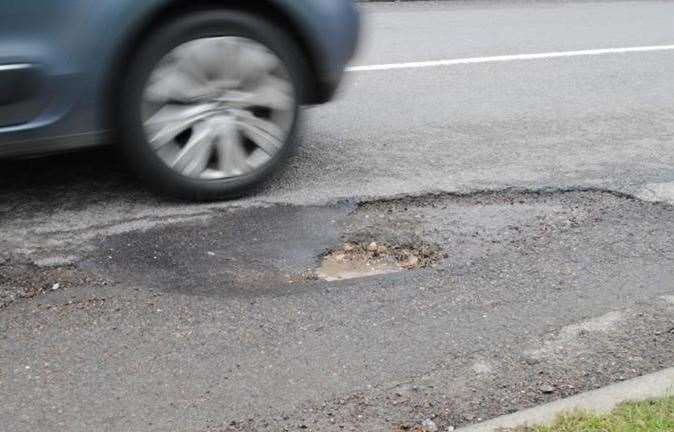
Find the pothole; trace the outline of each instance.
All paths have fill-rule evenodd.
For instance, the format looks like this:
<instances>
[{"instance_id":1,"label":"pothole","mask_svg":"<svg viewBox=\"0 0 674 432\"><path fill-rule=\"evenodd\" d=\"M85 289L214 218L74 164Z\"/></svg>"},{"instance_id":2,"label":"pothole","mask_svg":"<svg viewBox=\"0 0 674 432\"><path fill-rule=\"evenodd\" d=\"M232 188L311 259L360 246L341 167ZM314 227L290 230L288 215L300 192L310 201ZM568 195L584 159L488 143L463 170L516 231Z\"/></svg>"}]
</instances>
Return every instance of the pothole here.
<instances>
[{"instance_id":1,"label":"pothole","mask_svg":"<svg viewBox=\"0 0 674 432\"><path fill-rule=\"evenodd\" d=\"M372 242L346 242L339 248L331 251L323 256L320 267L311 275L316 278L328 281L343 280L392 273L428 267L438 262L441 256L437 246L425 243L414 245L399 245L382 242L370 241Z\"/></svg>"}]
</instances>

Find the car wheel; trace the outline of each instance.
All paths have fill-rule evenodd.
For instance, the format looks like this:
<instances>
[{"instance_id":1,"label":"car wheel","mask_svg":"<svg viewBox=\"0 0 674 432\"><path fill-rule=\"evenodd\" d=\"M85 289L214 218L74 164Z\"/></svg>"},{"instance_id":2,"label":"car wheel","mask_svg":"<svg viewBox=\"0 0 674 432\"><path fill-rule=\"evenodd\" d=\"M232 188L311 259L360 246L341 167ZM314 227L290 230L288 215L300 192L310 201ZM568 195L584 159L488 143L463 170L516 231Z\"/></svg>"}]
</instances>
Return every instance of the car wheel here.
<instances>
[{"instance_id":1,"label":"car wheel","mask_svg":"<svg viewBox=\"0 0 674 432\"><path fill-rule=\"evenodd\" d=\"M191 13L165 23L152 31L129 61L116 106L117 130L124 155L138 175L157 191L190 200L210 200L235 197L247 193L269 177L282 163L290 151L298 121L300 103L307 70L300 50L288 35L273 24L244 13L229 11L212 10Z\"/></svg>"}]
</instances>

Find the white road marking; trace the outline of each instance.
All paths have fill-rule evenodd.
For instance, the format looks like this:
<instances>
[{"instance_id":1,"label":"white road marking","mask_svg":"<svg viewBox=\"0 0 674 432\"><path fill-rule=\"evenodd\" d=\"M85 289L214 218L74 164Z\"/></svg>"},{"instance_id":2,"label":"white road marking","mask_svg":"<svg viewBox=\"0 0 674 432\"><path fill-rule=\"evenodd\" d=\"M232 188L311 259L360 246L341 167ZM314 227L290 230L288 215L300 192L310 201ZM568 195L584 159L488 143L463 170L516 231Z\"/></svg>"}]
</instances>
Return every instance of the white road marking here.
<instances>
[{"instance_id":1,"label":"white road marking","mask_svg":"<svg viewBox=\"0 0 674 432\"><path fill-rule=\"evenodd\" d=\"M661 51L667 51L674 50L674 45L657 45L653 46L644 46L582 50L523 54L463 58L429 61L398 63L358 66L354 66L347 68L347 72L358 72L400 69L437 67L470 64L544 59L583 56L591 56Z\"/></svg>"}]
</instances>

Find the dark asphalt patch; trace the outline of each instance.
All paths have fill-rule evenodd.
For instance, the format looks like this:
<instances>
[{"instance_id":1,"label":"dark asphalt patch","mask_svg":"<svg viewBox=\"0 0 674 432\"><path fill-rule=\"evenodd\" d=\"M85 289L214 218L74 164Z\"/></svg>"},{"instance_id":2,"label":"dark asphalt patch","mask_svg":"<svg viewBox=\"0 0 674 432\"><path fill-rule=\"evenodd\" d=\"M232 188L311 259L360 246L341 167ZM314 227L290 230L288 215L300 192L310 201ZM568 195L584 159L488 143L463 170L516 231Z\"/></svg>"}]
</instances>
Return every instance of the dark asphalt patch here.
<instances>
[{"instance_id":1,"label":"dark asphalt patch","mask_svg":"<svg viewBox=\"0 0 674 432\"><path fill-rule=\"evenodd\" d=\"M109 274L116 280L126 284L147 286L158 290L200 295L250 295L273 294L275 288L303 280L303 274L313 271L323 253L339 242L339 224L353 210L353 206L346 205L301 208L289 206L223 211L216 217L197 223L178 224L140 232L133 232L110 237L101 243L98 255L82 264L102 274Z\"/></svg>"},{"instance_id":2,"label":"dark asphalt patch","mask_svg":"<svg viewBox=\"0 0 674 432\"><path fill-rule=\"evenodd\" d=\"M466 196L438 195L318 207L277 206L222 211L214 218L110 236L97 245L98 252L82 264L84 268L131 286L146 286L161 291L200 295L261 295L287 292L289 286L313 282L323 259L327 256L349 257L353 252L344 253L344 245L353 245L365 255L361 272L366 276L392 272L380 258L381 272L367 271L368 259L375 263L378 253L367 250L372 241L386 248L393 258L389 264L411 269L430 267L455 273L470 271L472 266L494 254L517 252L525 254L539 244L561 235L570 236L576 243L581 239L575 235L601 228L603 238L594 239L613 254L670 254L674 247L673 237L667 230L672 222L672 209L601 192L536 193L509 192L477 194ZM635 212L643 212L651 217L655 229L662 231L659 237L637 235L622 222L623 215L631 216ZM577 247L585 248L581 241Z\"/></svg>"}]
</instances>

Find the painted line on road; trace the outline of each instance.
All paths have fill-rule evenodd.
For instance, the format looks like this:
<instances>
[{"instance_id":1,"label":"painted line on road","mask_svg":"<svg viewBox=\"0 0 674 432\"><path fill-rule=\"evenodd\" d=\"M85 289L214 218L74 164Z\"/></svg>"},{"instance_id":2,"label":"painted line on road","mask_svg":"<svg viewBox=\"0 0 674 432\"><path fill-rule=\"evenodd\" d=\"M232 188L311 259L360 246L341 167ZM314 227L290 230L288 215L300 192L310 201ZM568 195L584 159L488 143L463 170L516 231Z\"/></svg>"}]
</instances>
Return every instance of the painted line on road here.
<instances>
[{"instance_id":1,"label":"painted line on road","mask_svg":"<svg viewBox=\"0 0 674 432\"><path fill-rule=\"evenodd\" d=\"M375 65L355 66L347 68L347 72L356 72L377 71L399 69L424 68L483 63L516 61L571 57L634 53L644 52L667 51L674 50L674 45L656 45L654 46L645 46L581 50L524 54L461 58L431 61L396 63Z\"/></svg>"}]
</instances>

